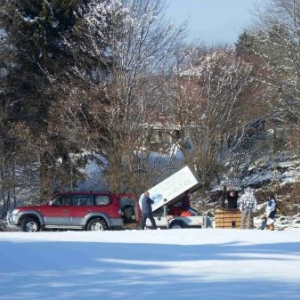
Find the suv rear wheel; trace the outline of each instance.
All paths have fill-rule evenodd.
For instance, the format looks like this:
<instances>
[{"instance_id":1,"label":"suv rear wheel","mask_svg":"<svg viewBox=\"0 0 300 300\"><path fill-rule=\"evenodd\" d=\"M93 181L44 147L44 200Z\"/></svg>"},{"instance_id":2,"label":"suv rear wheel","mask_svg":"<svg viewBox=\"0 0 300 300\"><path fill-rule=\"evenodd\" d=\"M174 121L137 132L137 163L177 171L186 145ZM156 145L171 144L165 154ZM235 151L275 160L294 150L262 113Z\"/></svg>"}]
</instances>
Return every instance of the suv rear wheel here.
<instances>
[{"instance_id":1,"label":"suv rear wheel","mask_svg":"<svg viewBox=\"0 0 300 300\"><path fill-rule=\"evenodd\" d=\"M105 231L106 229L106 225L105 221L99 218L94 218L96 219L93 219L89 222L87 226L87 230L92 231Z\"/></svg>"},{"instance_id":2,"label":"suv rear wheel","mask_svg":"<svg viewBox=\"0 0 300 300\"><path fill-rule=\"evenodd\" d=\"M40 230L40 225L38 221L33 218L29 217L27 217L23 219L21 223L21 227L22 231L29 232L36 232Z\"/></svg>"}]
</instances>

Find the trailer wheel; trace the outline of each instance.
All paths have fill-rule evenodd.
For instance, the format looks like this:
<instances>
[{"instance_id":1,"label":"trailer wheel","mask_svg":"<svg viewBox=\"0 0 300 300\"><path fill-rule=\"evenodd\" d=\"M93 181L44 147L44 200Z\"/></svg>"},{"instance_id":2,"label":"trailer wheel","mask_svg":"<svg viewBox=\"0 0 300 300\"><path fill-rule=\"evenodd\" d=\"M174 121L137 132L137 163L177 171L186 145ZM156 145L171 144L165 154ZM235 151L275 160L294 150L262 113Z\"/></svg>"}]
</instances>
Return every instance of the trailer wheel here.
<instances>
[{"instance_id":1,"label":"trailer wheel","mask_svg":"<svg viewBox=\"0 0 300 300\"><path fill-rule=\"evenodd\" d=\"M170 229L180 229L185 227L183 222L179 221L173 221L169 226Z\"/></svg>"}]
</instances>

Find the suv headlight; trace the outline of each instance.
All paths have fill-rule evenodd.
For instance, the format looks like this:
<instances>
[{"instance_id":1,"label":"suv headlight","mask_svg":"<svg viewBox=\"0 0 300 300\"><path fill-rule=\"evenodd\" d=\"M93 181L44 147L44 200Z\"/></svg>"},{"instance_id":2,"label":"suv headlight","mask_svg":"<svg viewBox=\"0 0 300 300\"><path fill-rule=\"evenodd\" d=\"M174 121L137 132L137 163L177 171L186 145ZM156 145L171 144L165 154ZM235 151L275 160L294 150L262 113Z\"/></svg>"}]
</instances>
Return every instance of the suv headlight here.
<instances>
[{"instance_id":1,"label":"suv headlight","mask_svg":"<svg viewBox=\"0 0 300 300\"><path fill-rule=\"evenodd\" d=\"M14 209L12 212L13 216L15 214L18 214L20 210L18 209Z\"/></svg>"}]
</instances>

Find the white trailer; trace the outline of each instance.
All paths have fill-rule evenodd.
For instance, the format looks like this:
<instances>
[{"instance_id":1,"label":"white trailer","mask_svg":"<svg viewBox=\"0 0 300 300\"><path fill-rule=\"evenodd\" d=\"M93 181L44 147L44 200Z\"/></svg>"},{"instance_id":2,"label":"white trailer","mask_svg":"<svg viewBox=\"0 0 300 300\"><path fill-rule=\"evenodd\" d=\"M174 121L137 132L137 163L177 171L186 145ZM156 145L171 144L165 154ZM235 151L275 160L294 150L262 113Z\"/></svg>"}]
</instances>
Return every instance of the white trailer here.
<instances>
[{"instance_id":1,"label":"white trailer","mask_svg":"<svg viewBox=\"0 0 300 300\"><path fill-rule=\"evenodd\" d=\"M180 216L170 215L168 212L170 207L174 205L184 198L186 192L188 191L192 193L199 188L201 184L195 172L194 172L187 166L186 166L175 173L150 189L149 188L150 198L155 202L152 205L152 209L155 220L158 227L163 228L200 228L207 227L207 221L205 216L201 216L198 212L196 216ZM148 219L146 225L150 227L150 223Z\"/></svg>"}]
</instances>

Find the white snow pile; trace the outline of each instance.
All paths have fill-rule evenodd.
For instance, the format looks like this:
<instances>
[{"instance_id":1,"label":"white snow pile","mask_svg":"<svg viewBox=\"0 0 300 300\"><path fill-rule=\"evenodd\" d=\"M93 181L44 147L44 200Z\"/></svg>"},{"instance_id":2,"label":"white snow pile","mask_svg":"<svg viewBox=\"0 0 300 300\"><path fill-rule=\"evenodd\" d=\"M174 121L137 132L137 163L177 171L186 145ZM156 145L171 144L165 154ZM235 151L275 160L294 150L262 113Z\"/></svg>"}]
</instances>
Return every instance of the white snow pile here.
<instances>
[{"instance_id":1,"label":"white snow pile","mask_svg":"<svg viewBox=\"0 0 300 300\"><path fill-rule=\"evenodd\" d=\"M152 299L163 300L202 299L213 300L228 299L232 300L273 299L288 300L299 299L300 289L299 281L300 275L300 230L282 231L270 231L227 229L180 229L176 230L139 230L92 232L42 232L34 233L12 232L0 232L0 300L20 299L25 300L50 300L55 299L66 300L123 299L138 300Z\"/></svg>"}]
</instances>

